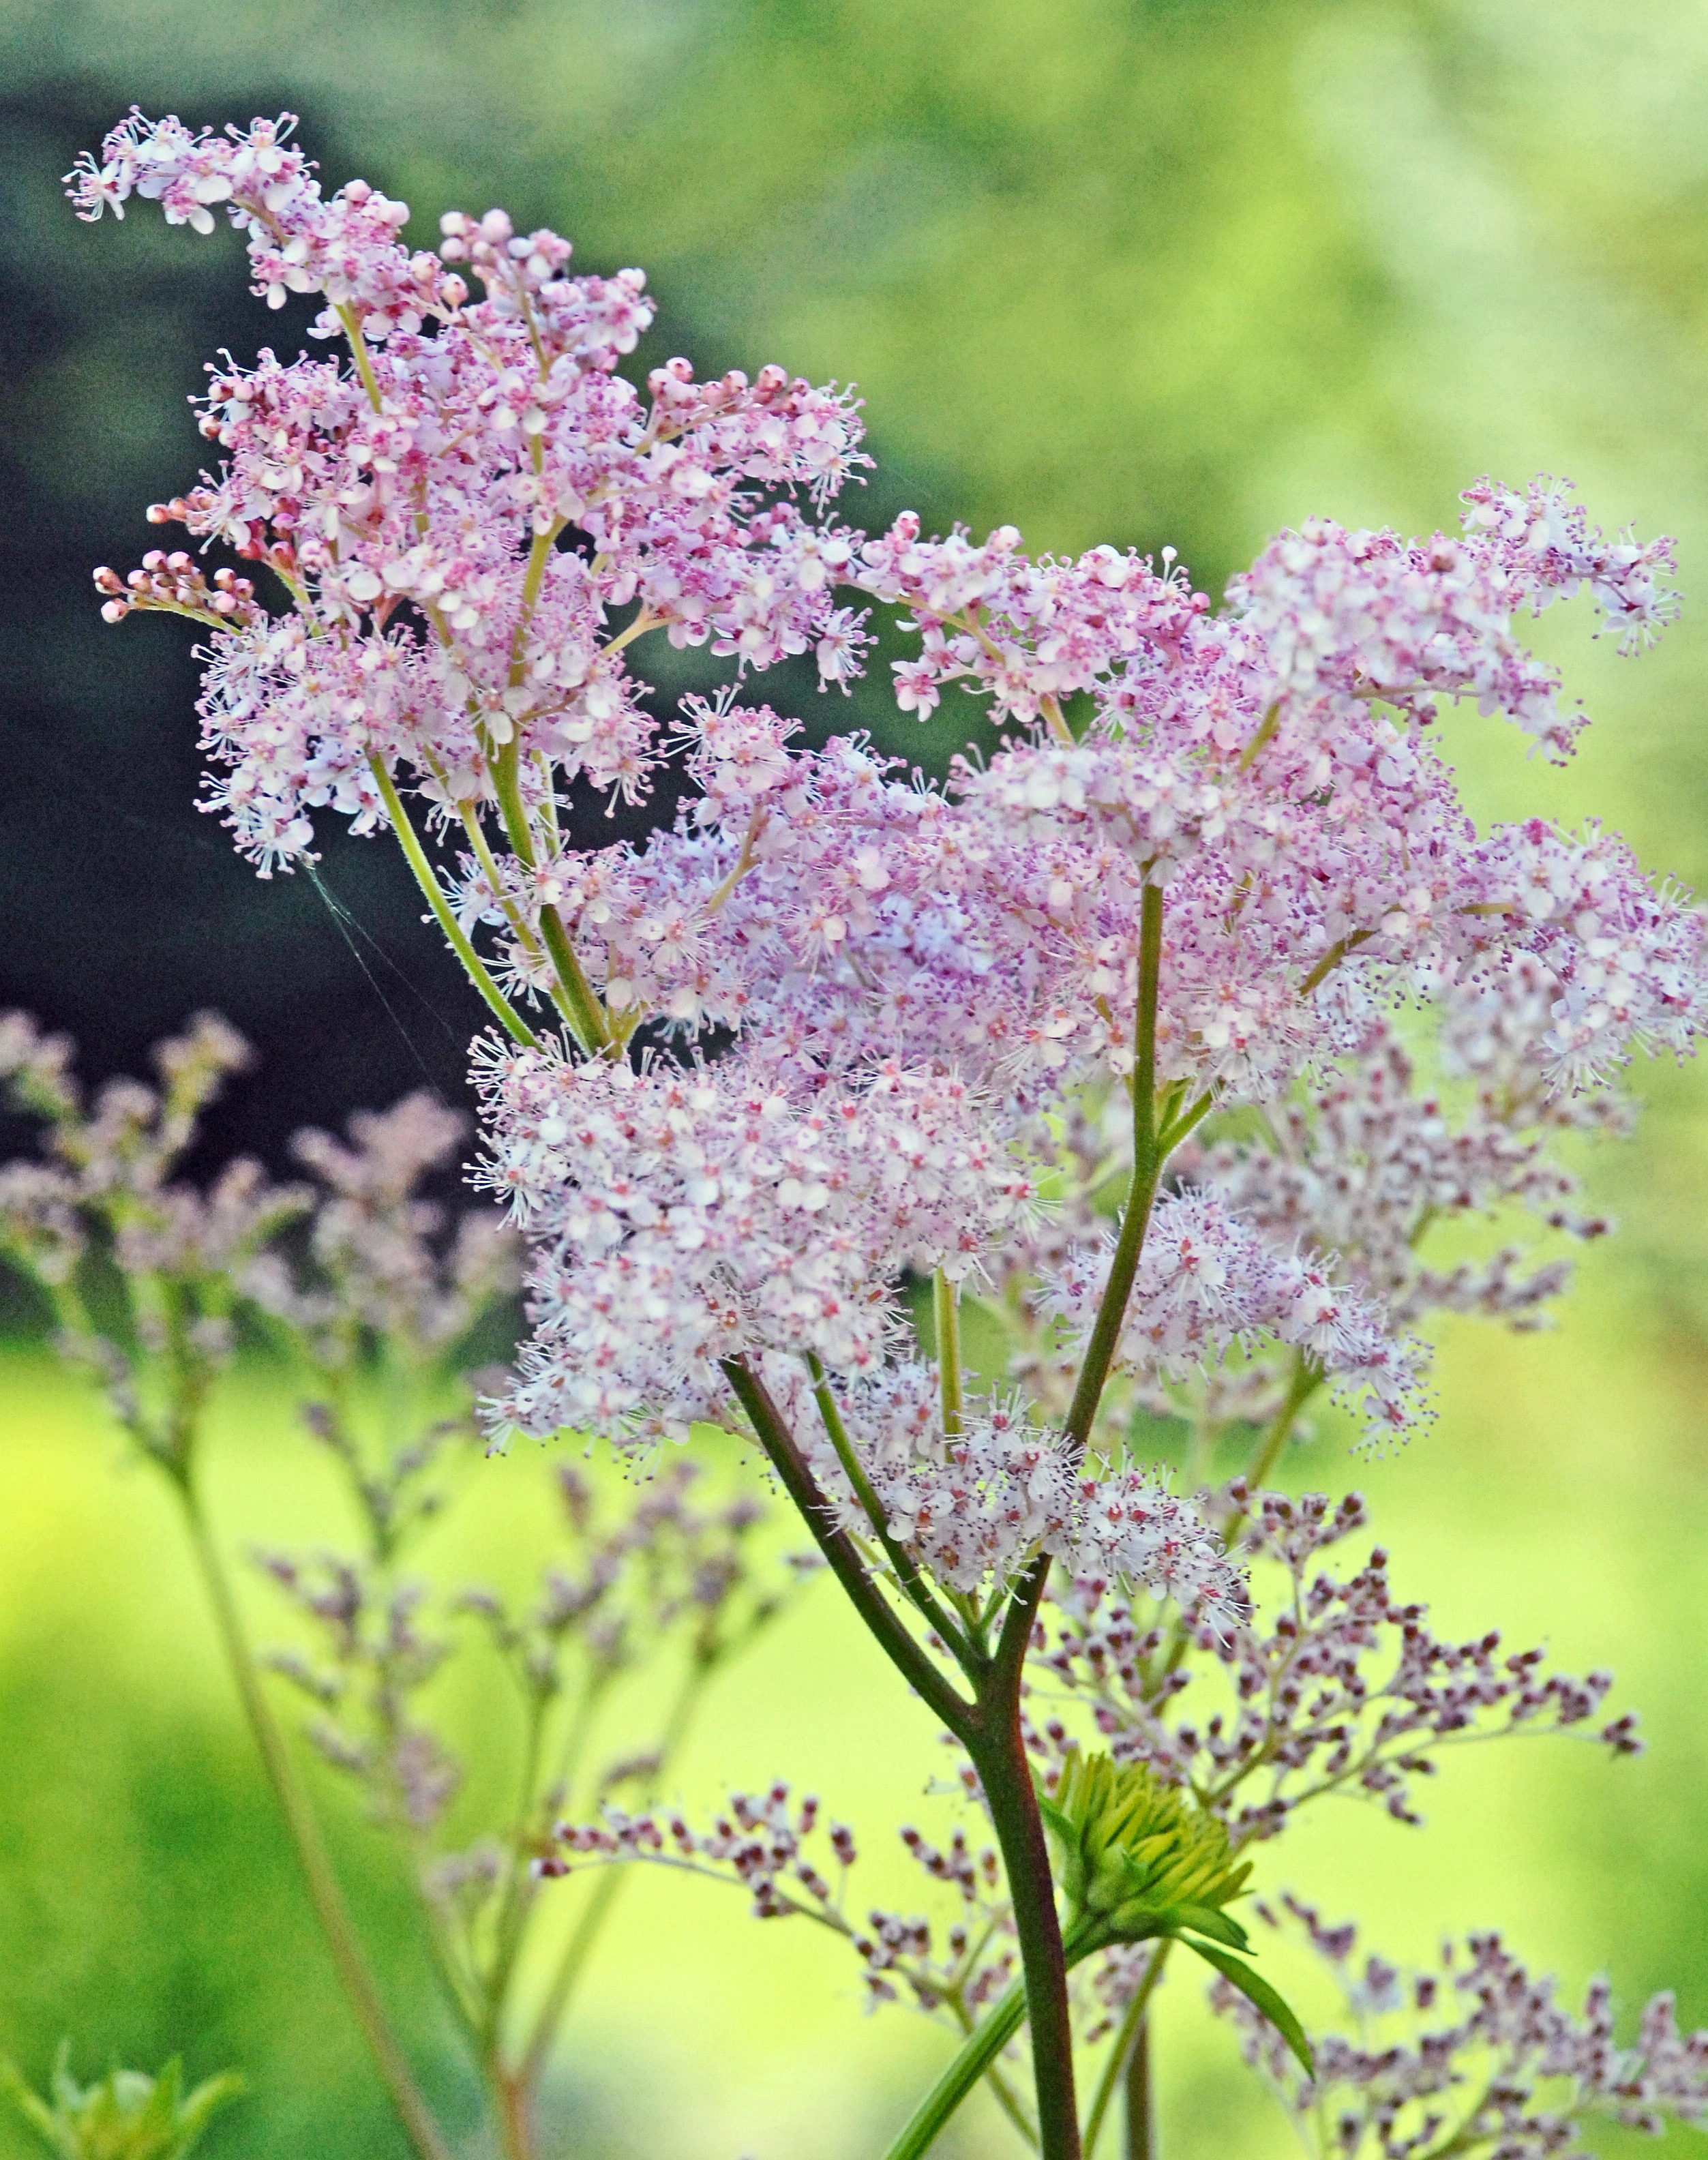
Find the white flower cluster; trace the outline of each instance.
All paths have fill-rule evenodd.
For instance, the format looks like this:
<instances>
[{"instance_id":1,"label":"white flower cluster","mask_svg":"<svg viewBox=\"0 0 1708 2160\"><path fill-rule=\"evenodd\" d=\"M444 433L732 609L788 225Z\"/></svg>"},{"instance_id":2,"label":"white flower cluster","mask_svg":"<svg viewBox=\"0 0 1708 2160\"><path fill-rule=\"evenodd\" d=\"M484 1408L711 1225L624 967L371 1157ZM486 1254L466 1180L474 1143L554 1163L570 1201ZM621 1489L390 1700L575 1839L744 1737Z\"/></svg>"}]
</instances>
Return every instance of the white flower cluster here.
<instances>
[{"instance_id":1,"label":"white flower cluster","mask_svg":"<svg viewBox=\"0 0 1708 2160\"><path fill-rule=\"evenodd\" d=\"M793 1098L731 1062L687 1068L657 1063L639 1071L604 1058L583 1064L507 1046L491 1050L480 1073L491 1150L480 1175L529 1227L534 1337L503 1415L511 1424L545 1435L567 1425L627 1440L641 1431L683 1436L692 1420L714 1414L726 1397L718 1362L771 1347L815 1354L836 1372L860 1371L880 1358L894 1325L890 1285L906 1267L964 1277L993 1240L1031 1212L1035 1189L1028 1165L991 1137L978 1101L959 1081L881 1067L860 1086Z\"/></svg>"},{"instance_id":2,"label":"white flower cluster","mask_svg":"<svg viewBox=\"0 0 1708 2160\"><path fill-rule=\"evenodd\" d=\"M1006 1586L1041 1550L1060 1560L1072 1575L1168 1595L1217 1629L1244 1610L1244 1577L1194 1503L1175 1496L1154 1476L1124 1462L1100 1475L1077 1467L1062 1436L1029 1420L1022 1399L994 1396L968 1403L953 1436L944 1430L937 1367L916 1361L898 1361L829 1388L834 1413L884 1512L887 1532L922 1569L963 1593ZM772 1354L762 1368L768 1390L788 1418L820 1485L838 1505L841 1526L865 1535L871 1527L838 1455L802 1362Z\"/></svg>"}]
</instances>

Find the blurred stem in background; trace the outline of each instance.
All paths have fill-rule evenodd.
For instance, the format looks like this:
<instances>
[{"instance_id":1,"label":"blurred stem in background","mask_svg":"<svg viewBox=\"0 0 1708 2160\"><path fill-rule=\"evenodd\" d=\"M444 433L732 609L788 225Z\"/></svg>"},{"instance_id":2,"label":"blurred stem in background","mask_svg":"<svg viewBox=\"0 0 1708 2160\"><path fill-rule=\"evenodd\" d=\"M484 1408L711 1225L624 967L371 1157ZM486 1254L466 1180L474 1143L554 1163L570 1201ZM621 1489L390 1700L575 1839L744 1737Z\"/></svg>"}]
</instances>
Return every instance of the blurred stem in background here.
<instances>
[{"instance_id":1,"label":"blurred stem in background","mask_svg":"<svg viewBox=\"0 0 1708 2160\"><path fill-rule=\"evenodd\" d=\"M116 1418L173 1492L243 1713L353 2014L418 2160L451 2160L455 2145L424 2093L373 1969L262 1674L264 1661L316 1707L307 1736L334 1769L354 1778L372 1816L408 1860L423 1937L452 2018L482 2083L504 2160L535 2160L537 2099L574 1989L615 1908L620 1877L599 1883L574 1924L537 2003L525 1999L524 1962L544 1919L557 1916L534 1865L587 1767L599 1716L623 1675L674 1651L684 1668L657 1742L602 1773L596 1793L632 1784L649 1799L676 1756L709 1682L789 1602L791 1581L770 1588L755 1575L748 1543L764 1512L745 1498L706 1512L688 1504L692 1466L661 1472L616 1519L567 1465L555 1477L569 1553L545 1565L538 1604L514 1611L496 1591L472 1588L445 1601L445 1618L474 1622L520 1700L518 1783L485 1837L442 1850L435 1837L462 1777L421 1693L463 1639L423 1626L426 1586L398 1571L418 1529L443 1515L447 1446L478 1440L464 1356L483 1321L507 1306L517 1275L511 1238L490 1208L465 1216L448 1238L420 1186L455 1150L465 1122L423 1096L351 1121L351 1145L309 1132L296 1145L315 1183L274 1187L252 1162L231 1164L205 1192L174 1178L208 1104L248 1054L239 1037L209 1015L156 1052L163 1088L113 1083L86 1112L65 1045L16 1015L0 1017L0 1078L19 1108L45 1124L49 1161L0 1166L0 1256L37 1285L54 1311L60 1354L99 1377ZM241 1321L265 1333L306 1387L303 1425L337 1470L362 1536L355 1557L257 1555L319 1638L316 1658L293 1648L257 1659L204 1496L206 1416Z\"/></svg>"}]
</instances>

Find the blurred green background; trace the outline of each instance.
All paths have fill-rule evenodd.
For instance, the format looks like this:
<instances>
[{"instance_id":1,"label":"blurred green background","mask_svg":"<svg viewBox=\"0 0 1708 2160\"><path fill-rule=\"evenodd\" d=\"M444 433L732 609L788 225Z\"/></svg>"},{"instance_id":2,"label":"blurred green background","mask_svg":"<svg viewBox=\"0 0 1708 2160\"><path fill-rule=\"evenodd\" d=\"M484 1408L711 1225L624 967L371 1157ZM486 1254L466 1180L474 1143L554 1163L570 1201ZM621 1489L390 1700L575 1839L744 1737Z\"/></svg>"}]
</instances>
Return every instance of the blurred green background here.
<instances>
[{"instance_id":1,"label":"blurred green background","mask_svg":"<svg viewBox=\"0 0 1708 2160\"><path fill-rule=\"evenodd\" d=\"M86 572L148 545L142 505L183 485L201 449L181 402L218 344L244 356L287 330L244 294L235 252L140 218L82 229L58 198L58 175L132 101L205 123L291 106L334 184L358 170L414 205L418 237L453 204L567 230L589 267L645 263L664 306L649 352L857 381L880 470L849 516L1018 522L1035 548L1172 542L1212 593L1276 526L1315 513L1430 529L1476 474L1570 473L1601 519L1679 535L1685 618L1638 665L1588 642L1584 610L1555 610L1539 631L1602 724L1563 775L1472 716L1449 731L1477 814L1602 815L1654 866L1708 883L1708 615L1694 601L1708 551L1708 13L1697 0L870 0L843 6L694 0L335 5L13 0L0 8L5 480L0 1003L26 1003L84 1036L96 1073L124 1067L190 1007L216 1000L260 1041L269 1063L214 1135L274 1149L290 1124L392 1097L428 1072L452 1093L471 1015L382 851L330 848L327 879L413 985L395 1029L305 883L257 885L193 810L192 670L163 625L102 632ZM1401 1460L1361 1468L1329 1430L1289 1466L1299 1483L1365 1487L1404 1593L1430 1597L1444 1628L1547 1640L1565 1665L1612 1664L1653 1744L1635 1764L1558 1743L1470 1752L1440 1780L1421 1834L1346 1806L1301 1825L1264 1868L1412 1956L1447 1929L1493 1924L1572 1987L1605 1968L1626 2008L1673 1984L1686 2023L1708 2022L1708 1483L1700 1445L1708 1355L1708 1142L1699 1072L1650 1071L1639 1139L1595 1160L1591 1186L1622 1232L1591 1252L1556 1336L1443 1333L1441 1425ZM0 1391L0 2044L39 2078L61 2032L87 2069L186 2049L195 2073L242 2064L256 2095L210 2137L210 2155L390 2156L401 2151L339 2006L209 1638L164 1498L33 1341L20 1301ZM662 1877L640 1884L570 2032L550 2104L564 2155L837 2160L871 2151L941 2045L896 2010L862 2019L852 1959L793 1926L753 1926L734 1896ZM787 1773L862 1829L871 1898L917 1902L887 1846L942 1763L930 1726L823 1595L730 1678L681 1770L687 1800ZM1164 2151L1185 2160L1292 2149L1190 1988L1172 1986L1159 2022ZM287 1410L257 1370L235 1383L215 1434L215 1498L228 1543L324 1534ZM452 2114L472 2115L370 1833L333 1806L335 1834L418 2047ZM491 1466L468 1540L488 1554L543 1503L543 1466L522 1455ZM1000 2123L968 2112L963 2153L1005 2151ZM940 759L943 735L896 739Z\"/></svg>"}]
</instances>

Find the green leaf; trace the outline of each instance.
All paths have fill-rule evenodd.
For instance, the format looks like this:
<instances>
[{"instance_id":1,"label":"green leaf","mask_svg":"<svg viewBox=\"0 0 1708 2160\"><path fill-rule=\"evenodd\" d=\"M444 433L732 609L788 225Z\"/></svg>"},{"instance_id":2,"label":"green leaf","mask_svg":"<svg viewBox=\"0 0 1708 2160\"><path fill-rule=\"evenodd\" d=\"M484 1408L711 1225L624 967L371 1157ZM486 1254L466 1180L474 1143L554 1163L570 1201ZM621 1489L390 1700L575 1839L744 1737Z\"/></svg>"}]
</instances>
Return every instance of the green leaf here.
<instances>
[{"instance_id":1,"label":"green leaf","mask_svg":"<svg viewBox=\"0 0 1708 2160\"><path fill-rule=\"evenodd\" d=\"M1181 1904L1171 1908L1170 1918L1175 1924L1192 1929L1242 1953L1249 1949L1249 1938L1243 1928L1224 1912L1211 1908L1191 1904Z\"/></svg>"},{"instance_id":2,"label":"green leaf","mask_svg":"<svg viewBox=\"0 0 1708 2160\"><path fill-rule=\"evenodd\" d=\"M11 2099L23 2118L61 2160L67 2155L67 2148L60 2137L59 2123L53 2111L31 2090L18 2070L9 2060L0 2060L0 2090Z\"/></svg>"},{"instance_id":3,"label":"green leaf","mask_svg":"<svg viewBox=\"0 0 1708 2160\"><path fill-rule=\"evenodd\" d=\"M1223 1975L1279 2031L1310 2077L1315 2077L1314 2058L1301 2025L1278 1992L1246 1963L1220 1948L1183 1936L1178 1939Z\"/></svg>"},{"instance_id":4,"label":"green leaf","mask_svg":"<svg viewBox=\"0 0 1708 2160\"><path fill-rule=\"evenodd\" d=\"M176 2131L179 2141L174 2148L174 2160L182 2160L199 2140L214 2116L247 2091L247 2081L241 2073L230 2070L205 2080L190 2093L176 2116Z\"/></svg>"}]
</instances>

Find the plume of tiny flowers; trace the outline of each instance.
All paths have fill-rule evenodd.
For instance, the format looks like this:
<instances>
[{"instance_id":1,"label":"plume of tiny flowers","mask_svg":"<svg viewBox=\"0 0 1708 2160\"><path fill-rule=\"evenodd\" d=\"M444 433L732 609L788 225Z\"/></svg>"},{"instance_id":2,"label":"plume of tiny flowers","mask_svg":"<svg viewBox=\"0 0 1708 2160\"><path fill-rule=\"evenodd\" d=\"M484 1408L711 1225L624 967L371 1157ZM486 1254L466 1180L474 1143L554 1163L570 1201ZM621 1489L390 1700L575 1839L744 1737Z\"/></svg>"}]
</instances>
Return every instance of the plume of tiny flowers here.
<instances>
[{"instance_id":1,"label":"plume of tiny flowers","mask_svg":"<svg viewBox=\"0 0 1708 2160\"><path fill-rule=\"evenodd\" d=\"M1144 928L1160 899L1153 1076L1175 1109L1281 1100L1303 1074L1354 1060L1396 998L1443 989L1467 1012L1526 985L1505 1013L1548 1088L1595 1088L1637 1048L1690 1048L1705 1015L1704 918L1608 836L1529 823L1477 833L1430 733L1441 700L1470 698L1562 755L1572 739L1552 675L1519 641L1517 620L1585 584L1627 645L1667 617L1668 543L1606 540L1555 483L1467 491L1462 532L1412 541L1314 522L1272 543L1218 615L1176 564L1101 547L1072 559L1029 558L1015 529L927 540L911 514L875 538L835 525L827 505L861 462L854 401L771 369L702 382L685 360L653 371L644 397L616 371L652 319L641 274L576 278L559 236L452 212L436 253L403 251L404 210L358 181L326 199L283 121L215 137L133 115L71 179L86 216L139 195L201 231L220 205L247 241L257 291L320 293L351 356L215 370L201 424L224 464L158 514L273 574L288 604L277 615L174 554L101 588L112 612L174 609L208 632L204 721L221 807L263 869L308 849L318 808L411 839L398 784L426 799L462 859L416 870L454 938L496 939L500 986L483 979L515 1041L480 1051L485 1182L506 1195L529 1239L532 1337L497 1424L673 1436L726 1406L725 1360L816 1358L838 1388L892 1372L904 1353L903 1270L965 1279L1025 1233L1037 1192L1036 1135L1082 1095L1134 1077ZM1119 1349L1140 1387L1217 1368L1231 1347L1273 1337L1364 1405L1373 1438L1415 1416L1420 1358L1365 1280L1343 1280L1318 1237L1279 1244L1207 1187L1160 1202ZM859 671L861 630L838 589L907 614L919 650L896 673L900 706L925 713L957 681L984 705L999 742L931 788L854 737L802 750L787 719L723 694L662 735L629 672L629 648L654 630L757 669L813 648L825 681ZM1024 1418L1001 1409L916 1471L960 1478L941 1564L999 1576L1024 1541L1068 1537L1075 1503ZM567 846L559 813L572 781L640 795L669 757L692 788L671 830L604 850ZM1051 1271L1045 1308L1064 1346L1084 1342L1108 1274L1098 1241L1076 1235ZM589 1061L509 1011L503 991L558 996ZM644 1023L675 1035L680 1064L625 1061Z\"/></svg>"},{"instance_id":2,"label":"plume of tiny flowers","mask_svg":"<svg viewBox=\"0 0 1708 2160\"><path fill-rule=\"evenodd\" d=\"M1118 1344L1117 1363L1142 1383L1191 1379L1219 1366L1230 1350L1268 1338L1295 1350L1342 1394L1362 1401L1368 1446L1379 1447L1414 1425L1423 1410L1424 1346L1414 1338L1396 1337L1389 1316L1367 1293L1337 1281L1327 1266L1308 1250L1287 1251L1259 1233L1214 1192L1189 1190L1164 1196L1157 1204ZM1108 1235L1070 1253L1044 1286L1041 1307L1076 1342L1089 1332L1102 1301L1115 1242Z\"/></svg>"},{"instance_id":3,"label":"plume of tiny flowers","mask_svg":"<svg viewBox=\"0 0 1708 2160\"><path fill-rule=\"evenodd\" d=\"M1077 1463L1060 1433L1034 1422L1020 1395L970 1399L946 1434L937 1366L904 1358L845 1379L814 1384L803 1361L772 1353L761 1365L768 1391L785 1414L841 1527L866 1537L875 1527L843 1462L826 1419L834 1418L880 1507L887 1535L933 1579L963 1593L1005 1591L1040 1552L1048 1553L1075 1576L1093 1574L1173 1600L1217 1630L1245 1611L1246 1580L1195 1501L1172 1494L1158 1477L1126 1461Z\"/></svg>"},{"instance_id":4,"label":"plume of tiny flowers","mask_svg":"<svg viewBox=\"0 0 1708 2160\"><path fill-rule=\"evenodd\" d=\"M1029 1168L989 1135L975 1095L958 1081L882 1065L859 1088L792 1089L737 1057L689 1067L568 1059L492 1041L479 1069L489 1151L479 1180L507 1198L533 1244L530 1314L535 1332L499 1421L546 1435L568 1425L626 1441L641 1433L683 1437L692 1420L716 1415L726 1395L720 1361L771 1347L814 1354L838 1371L865 1369L880 1359L897 1323L892 1287L906 1267L964 1275L1007 1224L1023 1219L1034 1201Z\"/></svg>"},{"instance_id":5,"label":"plume of tiny flowers","mask_svg":"<svg viewBox=\"0 0 1708 2160\"><path fill-rule=\"evenodd\" d=\"M1482 1045L1483 1072L1472 1103L1456 1118L1441 1089L1420 1086L1413 1059L1386 1021L1373 1020L1358 1054L1326 1075L1305 1096L1267 1107L1265 1139L1223 1141L1181 1164L1190 1184L1276 1242L1332 1256L1352 1285L1383 1302L1394 1327L1413 1327L1431 1310L1482 1314L1522 1328L1541 1325L1544 1307L1570 1280L1570 1263L1555 1259L1526 1269L1524 1248L1508 1243L1485 1261L1464 1260L1445 1270L1427 1263L1421 1248L1435 1227L1516 1202L1546 1228L1589 1240L1609 1229L1608 1219L1574 1207L1579 1181L1549 1153L1560 1129L1579 1125L1622 1126L1628 1119L1624 1104L1601 1095L1552 1095L1533 1057L1494 1081L1494 1043L1482 1032L1511 995L1526 996L1525 969L1503 974L1499 994L1450 1009L1443 1018L1448 1040Z\"/></svg>"},{"instance_id":6,"label":"plume of tiny flowers","mask_svg":"<svg viewBox=\"0 0 1708 2160\"><path fill-rule=\"evenodd\" d=\"M1332 1971L1358 2037L1332 2032L1316 2041L1316 2079L1307 2079L1238 1991L1218 1980L1209 1991L1214 2008L1235 2025L1247 2062L1262 2073L1320 2160L1409 2160L1422 2151L1488 2152L1504 2160L1589 2160L1575 2116L1591 2114L1656 2137L1670 2118L1700 2127L1708 2117L1708 2033L1679 2033L1671 1993L1656 1994L1643 2008L1633 2045L1617 2044L1611 1989L1604 1978L1592 1981L1577 2015L1559 2002L1555 1981L1534 1975L1493 1931L1445 1944L1434 1969L1409 1973L1359 1948L1353 1925L1326 1926L1313 1908L1289 1896L1280 1913L1264 1904L1255 1909L1268 1926L1304 1937Z\"/></svg>"},{"instance_id":7,"label":"plume of tiny flowers","mask_svg":"<svg viewBox=\"0 0 1708 2160\"><path fill-rule=\"evenodd\" d=\"M408 210L356 180L326 200L284 117L218 137L132 114L69 179L81 215L93 218L136 194L158 201L169 221L211 231L216 204L246 236L257 290L278 305L288 290L325 295L316 334L350 337L355 366L310 359L214 370L201 428L226 454L220 472L153 512L276 573L289 608L270 616L241 580L204 589L185 558L153 558L128 584L101 573L110 617L153 607L187 614L211 632L203 711L205 749L223 772L209 795L263 871L309 849L314 809L330 806L365 832L387 821L375 764L417 786L445 812L495 798L494 761L510 744L532 798L585 776L598 788L644 792L655 734L622 648L646 628L763 668L787 655L818 650L826 679L841 681L856 663L862 633L832 592L854 541L818 513L862 460L854 402L771 368L703 383L678 359L652 372L644 399L615 370L653 318L641 272L572 278L569 242L547 231L517 236L504 212L447 215L440 251L407 253L397 238ZM549 545L573 530L585 552ZM485 288L470 300L461 264ZM620 637L609 616L636 610Z\"/></svg>"}]
</instances>

